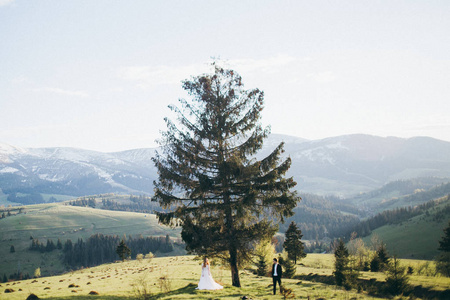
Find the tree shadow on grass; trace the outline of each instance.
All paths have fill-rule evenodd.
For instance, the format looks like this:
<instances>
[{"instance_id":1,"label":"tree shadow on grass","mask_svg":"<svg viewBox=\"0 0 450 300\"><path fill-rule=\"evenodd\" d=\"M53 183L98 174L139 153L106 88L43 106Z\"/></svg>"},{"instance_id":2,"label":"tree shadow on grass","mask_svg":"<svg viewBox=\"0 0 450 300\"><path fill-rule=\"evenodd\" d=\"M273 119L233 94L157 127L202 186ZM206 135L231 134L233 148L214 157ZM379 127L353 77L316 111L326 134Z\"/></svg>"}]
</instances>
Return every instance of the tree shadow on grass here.
<instances>
[{"instance_id":1,"label":"tree shadow on grass","mask_svg":"<svg viewBox=\"0 0 450 300\"><path fill-rule=\"evenodd\" d=\"M131 296L121 296L101 295L94 295L96 296L88 295L72 295L74 296L55 297L41 298L41 297L38 299L47 300L93 300L91 299L100 300L127 300L136 299L135 297Z\"/></svg>"},{"instance_id":2,"label":"tree shadow on grass","mask_svg":"<svg viewBox=\"0 0 450 300\"><path fill-rule=\"evenodd\" d=\"M235 297L242 297L241 293L228 294L228 293L224 295L212 295L212 291L200 291L196 290L197 286L196 284L190 283L188 285L179 289L166 293L161 293L153 295L149 297L149 300L156 300L162 298L179 295L194 295L197 293L201 294L204 296L210 295L210 298L219 299L222 297L228 297L226 298Z\"/></svg>"},{"instance_id":3,"label":"tree shadow on grass","mask_svg":"<svg viewBox=\"0 0 450 300\"><path fill-rule=\"evenodd\" d=\"M167 293L161 293L154 295L150 296L149 300L155 300L159 299L163 297L172 296L183 294L194 294L196 289L197 285L193 284L194 283L190 283L186 286L173 291L171 291Z\"/></svg>"},{"instance_id":4,"label":"tree shadow on grass","mask_svg":"<svg viewBox=\"0 0 450 300\"><path fill-rule=\"evenodd\" d=\"M90 295L70 295L72 296L57 297L41 298L39 299L52 300L93 300L91 299L100 300L131 300L138 299L135 295L125 296L97 295L94 296ZM184 287L168 292L163 292L156 294L151 295L146 299L151 300L157 300L163 298L180 295L194 295L198 292L196 289L198 285L190 283ZM243 294L236 291L236 293L223 295L218 295L210 296L216 299L220 299L221 297L225 297L229 298L232 297L241 298ZM205 293L205 297L207 295L207 291L202 291L201 294Z\"/></svg>"}]
</instances>

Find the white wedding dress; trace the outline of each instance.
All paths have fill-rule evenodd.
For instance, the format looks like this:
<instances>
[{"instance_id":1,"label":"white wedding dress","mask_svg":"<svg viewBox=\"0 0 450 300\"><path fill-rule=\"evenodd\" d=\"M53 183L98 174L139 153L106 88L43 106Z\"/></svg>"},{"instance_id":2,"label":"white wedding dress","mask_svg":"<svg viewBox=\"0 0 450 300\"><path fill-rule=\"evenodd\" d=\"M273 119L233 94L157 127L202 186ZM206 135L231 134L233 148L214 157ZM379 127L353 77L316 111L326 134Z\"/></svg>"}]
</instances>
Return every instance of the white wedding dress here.
<instances>
[{"instance_id":1,"label":"white wedding dress","mask_svg":"<svg viewBox=\"0 0 450 300\"><path fill-rule=\"evenodd\" d=\"M202 267L202 273L198 285L197 289L202 290L212 290L223 289L223 286L215 282L211 274L209 265L206 265L206 267Z\"/></svg>"}]
</instances>

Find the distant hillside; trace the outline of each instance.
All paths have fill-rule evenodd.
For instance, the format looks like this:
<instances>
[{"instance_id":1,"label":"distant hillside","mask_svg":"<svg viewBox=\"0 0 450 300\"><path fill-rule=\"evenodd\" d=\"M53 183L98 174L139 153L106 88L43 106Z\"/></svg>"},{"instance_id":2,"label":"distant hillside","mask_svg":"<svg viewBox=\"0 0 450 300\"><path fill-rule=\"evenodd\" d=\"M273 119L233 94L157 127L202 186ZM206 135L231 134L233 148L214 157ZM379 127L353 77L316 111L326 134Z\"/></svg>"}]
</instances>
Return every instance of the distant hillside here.
<instances>
[{"instance_id":1,"label":"distant hillside","mask_svg":"<svg viewBox=\"0 0 450 300\"><path fill-rule=\"evenodd\" d=\"M379 188L391 181L421 177L441 177L450 182L450 143L426 137L404 139L392 137L385 138L367 135L347 135L311 141L295 137L280 135L270 135L257 157L265 156L281 142L285 142L285 155L291 157L292 165L289 173L298 183L297 189L301 192L325 195L334 195L346 197ZM73 148L52 148L22 149L0 143L0 202L9 204L8 197L20 203L38 203L44 201L39 195L55 195L54 199L59 199L59 195L81 196L105 193L153 194L153 182L158 176L151 161L156 149L138 149L113 153L105 153Z\"/></svg>"},{"instance_id":2,"label":"distant hillside","mask_svg":"<svg viewBox=\"0 0 450 300\"><path fill-rule=\"evenodd\" d=\"M64 243L69 239L75 244L80 237L85 241L92 235L99 233L106 235L117 235L121 237L131 235L136 236L140 235L157 237L169 235L172 239L176 240L180 238L180 228L174 229L158 224L155 215L139 213L103 210L84 207L69 206L59 203L25 206L19 214L19 210L3 209L11 211L11 215L0 219L1 234L0 239L0 263L1 267L0 277L4 272L8 275L15 272L20 268L22 272L32 274L36 268L40 267L43 274L56 274L67 270L65 265L61 263L59 251L41 253L28 250L32 242L31 237L45 244L49 238L56 244L58 238ZM10 246L14 246L15 252L10 252Z\"/></svg>"},{"instance_id":3,"label":"distant hillside","mask_svg":"<svg viewBox=\"0 0 450 300\"><path fill-rule=\"evenodd\" d=\"M290 172L299 184L298 189L305 192L320 194L332 194L346 197L378 188L389 182L401 179L408 179L420 177L450 177L450 142L447 142L425 137L420 137L405 139L391 137L385 138L366 135L348 135L313 141L307 141L293 146L287 145L287 154L291 156L293 162Z\"/></svg>"},{"instance_id":4,"label":"distant hillside","mask_svg":"<svg viewBox=\"0 0 450 300\"><path fill-rule=\"evenodd\" d=\"M433 259L438 253L439 242L444 234L443 229L448 226L450 218L450 196L446 196L438 200L437 205L423 211L419 214L405 220L393 222L373 230L371 234L363 239L368 245L373 235L377 235L387 246L388 252L392 255L396 254L399 257L403 258L426 259Z\"/></svg>"},{"instance_id":5,"label":"distant hillside","mask_svg":"<svg viewBox=\"0 0 450 300\"><path fill-rule=\"evenodd\" d=\"M344 199L339 199L336 201L346 205L358 207L360 216L365 217L370 216L382 211L399 207L415 206L437 198L442 197L450 193L450 182L446 179L435 177L429 177L425 178L418 178L406 180L398 180L389 183L378 189L352 197Z\"/></svg>"}]
</instances>

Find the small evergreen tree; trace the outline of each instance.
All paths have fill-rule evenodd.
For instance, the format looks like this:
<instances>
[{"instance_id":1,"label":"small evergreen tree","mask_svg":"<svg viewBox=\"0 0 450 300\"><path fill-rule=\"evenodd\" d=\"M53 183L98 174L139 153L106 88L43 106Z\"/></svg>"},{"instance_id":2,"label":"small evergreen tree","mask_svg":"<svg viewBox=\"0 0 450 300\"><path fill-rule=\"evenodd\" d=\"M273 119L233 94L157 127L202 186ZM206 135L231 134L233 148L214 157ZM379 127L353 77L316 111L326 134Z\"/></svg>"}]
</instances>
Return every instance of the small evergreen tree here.
<instances>
[{"instance_id":1,"label":"small evergreen tree","mask_svg":"<svg viewBox=\"0 0 450 300\"><path fill-rule=\"evenodd\" d=\"M271 264L275 251L275 247L273 243L272 243L270 239L265 239L256 244L253 254L254 254L254 259L257 269L257 274L260 276L266 276L270 272L270 268Z\"/></svg>"},{"instance_id":2,"label":"small evergreen tree","mask_svg":"<svg viewBox=\"0 0 450 300\"><path fill-rule=\"evenodd\" d=\"M441 241L439 241L440 246L439 246L438 250L446 252L450 252L450 221L448 227L444 229L444 236L443 236Z\"/></svg>"},{"instance_id":3,"label":"small evergreen tree","mask_svg":"<svg viewBox=\"0 0 450 300\"><path fill-rule=\"evenodd\" d=\"M54 240L47 239L47 243L45 247L45 251L48 252L50 252L54 250L55 248L56 250L56 247L53 241Z\"/></svg>"},{"instance_id":4,"label":"small evergreen tree","mask_svg":"<svg viewBox=\"0 0 450 300\"><path fill-rule=\"evenodd\" d=\"M349 252L341 238L339 241L335 250L335 270L333 273L335 277L336 283L339 286L343 286L347 290L349 290L356 285L356 281L359 273L352 269L350 265L350 257Z\"/></svg>"},{"instance_id":5,"label":"small evergreen tree","mask_svg":"<svg viewBox=\"0 0 450 300\"><path fill-rule=\"evenodd\" d=\"M348 269L349 257L349 253L343 241L339 240L337 247L335 250L335 270L333 273L335 277L336 284L339 286L343 286L345 282L345 274L347 267Z\"/></svg>"},{"instance_id":6,"label":"small evergreen tree","mask_svg":"<svg viewBox=\"0 0 450 300\"><path fill-rule=\"evenodd\" d=\"M131 251L125 243L124 239L122 239L118 246L117 245L116 252L119 256L122 261L124 261L126 257L128 257L131 253Z\"/></svg>"},{"instance_id":7,"label":"small evergreen tree","mask_svg":"<svg viewBox=\"0 0 450 300\"><path fill-rule=\"evenodd\" d=\"M376 255L379 262L379 270L382 271L383 271L388 267L390 258L389 257L386 247L384 243L382 243L377 250Z\"/></svg>"},{"instance_id":8,"label":"small evergreen tree","mask_svg":"<svg viewBox=\"0 0 450 300\"><path fill-rule=\"evenodd\" d=\"M57 247L58 250L62 250L63 247L62 244L61 240L58 238L56 247Z\"/></svg>"},{"instance_id":9,"label":"small evergreen tree","mask_svg":"<svg viewBox=\"0 0 450 300\"><path fill-rule=\"evenodd\" d=\"M296 265L297 263L297 259L300 259L306 257L306 253L304 251L304 246L301 240L303 236L300 229L299 229L294 221L292 221L289 226L285 234L285 241L283 247L288 254L288 259L293 260Z\"/></svg>"},{"instance_id":10,"label":"small evergreen tree","mask_svg":"<svg viewBox=\"0 0 450 300\"><path fill-rule=\"evenodd\" d=\"M394 255L392 262L387 266L386 288L387 292L395 296L406 292L409 287L408 282L409 278L405 271L407 268L400 266L400 262L398 258Z\"/></svg>"},{"instance_id":11,"label":"small evergreen tree","mask_svg":"<svg viewBox=\"0 0 450 300\"><path fill-rule=\"evenodd\" d=\"M284 267L283 277L289 278L293 278L296 272L296 265L291 259L287 258L284 261L283 267Z\"/></svg>"},{"instance_id":12,"label":"small evergreen tree","mask_svg":"<svg viewBox=\"0 0 450 300\"><path fill-rule=\"evenodd\" d=\"M268 267L266 263L265 257L261 255L259 258L257 265L257 275L260 276L266 276L267 274Z\"/></svg>"},{"instance_id":13,"label":"small evergreen tree","mask_svg":"<svg viewBox=\"0 0 450 300\"><path fill-rule=\"evenodd\" d=\"M436 270L441 274L445 276L450 277L450 221L448 227L444 229L444 234L445 234L439 242L440 245L438 249L439 250L441 251L436 260Z\"/></svg>"},{"instance_id":14,"label":"small evergreen tree","mask_svg":"<svg viewBox=\"0 0 450 300\"><path fill-rule=\"evenodd\" d=\"M15 249L13 245L11 245L10 249L10 253L14 253L15 251Z\"/></svg>"},{"instance_id":15,"label":"small evergreen tree","mask_svg":"<svg viewBox=\"0 0 450 300\"><path fill-rule=\"evenodd\" d=\"M370 264L370 268L371 272L379 272L380 270L380 261L377 255L375 255L371 261Z\"/></svg>"}]
</instances>

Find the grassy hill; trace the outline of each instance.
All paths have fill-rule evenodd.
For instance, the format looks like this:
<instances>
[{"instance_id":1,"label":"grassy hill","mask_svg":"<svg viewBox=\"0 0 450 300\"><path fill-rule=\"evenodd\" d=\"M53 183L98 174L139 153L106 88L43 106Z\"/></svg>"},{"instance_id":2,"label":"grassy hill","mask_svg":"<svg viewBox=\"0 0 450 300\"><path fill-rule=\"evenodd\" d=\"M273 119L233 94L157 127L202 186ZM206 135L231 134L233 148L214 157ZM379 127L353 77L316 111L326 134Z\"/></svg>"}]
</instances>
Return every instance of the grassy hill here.
<instances>
[{"instance_id":1,"label":"grassy hill","mask_svg":"<svg viewBox=\"0 0 450 300\"><path fill-rule=\"evenodd\" d=\"M450 218L450 197L445 197L436 200L439 204L436 206L426 210L421 214L395 224L389 224L376 229L372 232L370 236L364 238L365 243L369 244L373 235L377 235L387 246L388 251L391 255L395 254L399 257L405 258L428 259L433 259L438 253L439 242L444 234L443 229L448 226Z\"/></svg>"},{"instance_id":2,"label":"grassy hill","mask_svg":"<svg viewBox=\"0 0 450 300\"><path fill-rule=\"evenodd\" d=\"M44 243L50 238L56 243L58 238L63 242L69 239L75 242L80 238L85 240L92 235L98 233L121 236L125 235L164 236L168 234L171 238L178 239L180 234L180 229L174 229L158 224L155 215L139 213L102 210L84 207L68 206L63 203L44 204L25 206L21 213L17 215L17 211L13 211L11 216L0 219L0 263L1 267L0 276L13 273L19 270L32 276L36 268L40 267L43 275L49 275L64 272L64 267L60 262L57 251L46 253L33 252L27 251L31 244L30 236ZM14 246L15 252L10 252L11 246Z\"/></svg>"},{"instance_id":3,"label":"grassy hill","mask_svg":"<svg viewBox=\"0 0 450 300\"><path fill-rule=\"evenodd\" d=\"M224 290L210 291L200 291L196 289L201 272L201 261L192 256L179 256L177 257L165 257L139 261L133 260L124 262L108 264L67 273L59 276L40 278L0 284L0 297L11 300L23 300L31 293L48 300L75 299L138 299L138 291L146 290L149 299L159 300L180 299L207 299L236 300L246 296L252 299L284 299L280 294L272 295L271 278L254 275L251 269L244 270L240 273L242 288L231 287L231 279L230 272L226 267L212 264L211 271L214 279L224 286ZM327 254L309 254L298 267L294 279L283 278L283 283L286 288L292 289L296 299L381 299L369 295L365 292L357 292L356 290L346 291L333 285L302 279L313 274L324 277L332 275L334 256ZM441 291L448 289L450 285L450 278L434 277L419 275L410 276L410 285ZM362 272L361 277L366 280L384 281L384 274ZM421 261L403 260L402 265L411 265L415 267L426 262ZM12 293L4 294L5 289L14 289ZM94 291L99 294L95 297L88 294Z\"/></svg>"}]
</instances>

